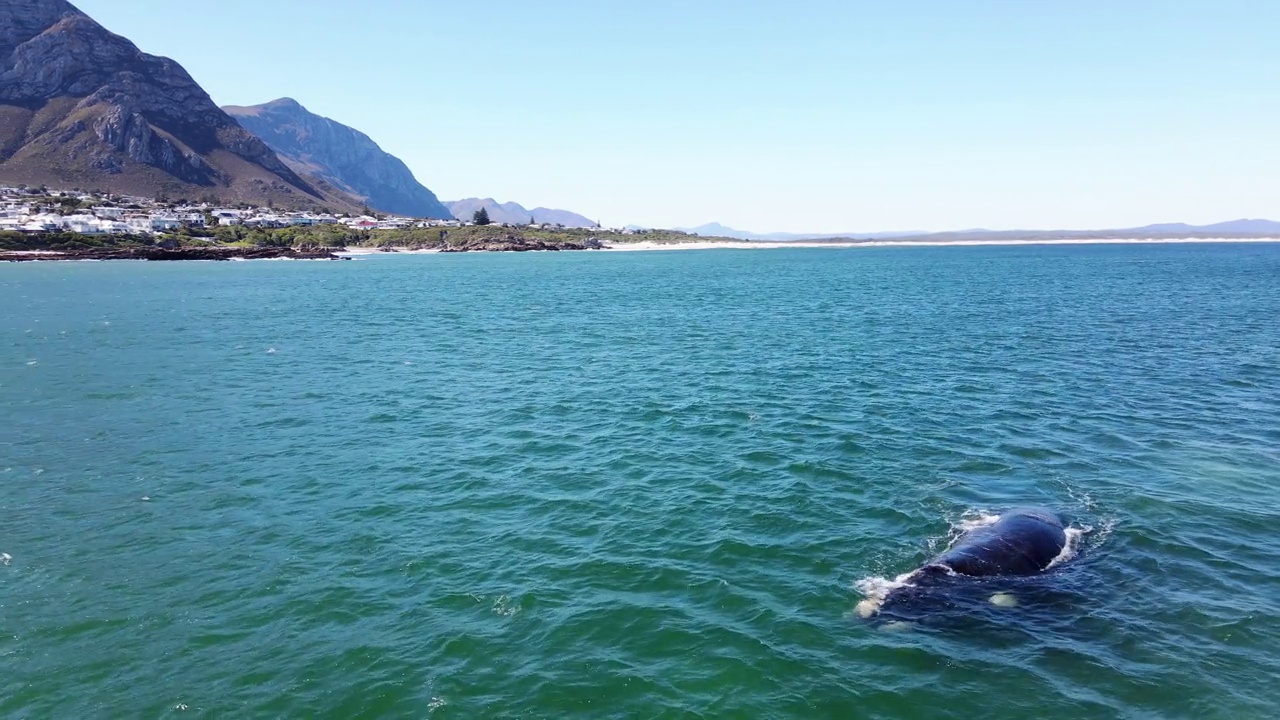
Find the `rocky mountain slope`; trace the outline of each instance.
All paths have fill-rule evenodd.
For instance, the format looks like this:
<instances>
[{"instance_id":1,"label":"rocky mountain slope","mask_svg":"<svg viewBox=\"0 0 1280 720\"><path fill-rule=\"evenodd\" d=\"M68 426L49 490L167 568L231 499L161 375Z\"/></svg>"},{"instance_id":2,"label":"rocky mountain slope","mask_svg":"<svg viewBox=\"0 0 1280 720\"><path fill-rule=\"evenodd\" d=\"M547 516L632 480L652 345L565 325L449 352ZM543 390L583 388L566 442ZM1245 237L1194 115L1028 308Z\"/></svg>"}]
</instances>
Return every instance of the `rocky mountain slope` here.
<instances>
[{"instance_id":1,"label":"rocky mountain slope","mask_svg":"<svg viewBox=\"0 0 1280 720\"><path fill-rule=\"evenodd\" d=\"M444 203L457 219L470 221L476 211L485 207L492 222L523 225L529 223L531 219L536 223L559 225L570 228L586 228L595 227L598 223L581 215L567 211L544 208L527 209L515 202L499 203L491 198L482 199L471 198L457 201L448 201Z\"/></svg>"},{"instance_id":2,"label":"rocky mountain slope","mask_svg":"<svg viewBox=\"0 0 1280 720\"><path fill-rule=\"evenodd\" d=\"M292 99L286 98L260 105L246 107L230 106L222 108L245 128L264 141L295 170L322 178L365 202L375 210L414 217L451 218L451 214L432 192L416 180L409 168L399 159L387 153L365 134L335 121L312 113Z\"/></svg>"},{"instance_id":3,"label":"rocky mountain slope","mask_svg":"<svg viewBox=\"0 0 1280 720\"><path fill-rule=\"evenodd\" d=\"M276 204L283 207L359 208L359 203L340 190L314 178L304 178L284 163L268 146L222 111L181 66L169 59L145 54L128 40L110 32L65 0L3 0L0 4L0 182L74 187L140 195Z\"/></svg>"}]
</instances>

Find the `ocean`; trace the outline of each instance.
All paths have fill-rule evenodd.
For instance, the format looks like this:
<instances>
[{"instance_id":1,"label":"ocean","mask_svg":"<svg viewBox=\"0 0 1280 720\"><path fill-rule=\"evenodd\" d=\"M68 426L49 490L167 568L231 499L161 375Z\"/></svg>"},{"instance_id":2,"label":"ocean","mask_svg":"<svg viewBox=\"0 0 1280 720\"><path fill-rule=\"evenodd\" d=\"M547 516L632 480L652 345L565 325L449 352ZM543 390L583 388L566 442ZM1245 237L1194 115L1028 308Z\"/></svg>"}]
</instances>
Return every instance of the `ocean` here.
<instances>
[{"instance_id":1,"label":"ocean","mask_svg":"<svg viewBox=\"0 0 1280 720\"><path fill-rule=\"evenodd\" d=\"M371 256L348 262L36 263L0 266L0 715L15 718L1272 718L1280 700L1280 245L1033 246ZM980 601L907 622L865 620L854 610L872 586L912 570L981 517L1029 504L1062 511L1081 536L1074 554L1007 607Z\"/></svg>"}]
</instances>

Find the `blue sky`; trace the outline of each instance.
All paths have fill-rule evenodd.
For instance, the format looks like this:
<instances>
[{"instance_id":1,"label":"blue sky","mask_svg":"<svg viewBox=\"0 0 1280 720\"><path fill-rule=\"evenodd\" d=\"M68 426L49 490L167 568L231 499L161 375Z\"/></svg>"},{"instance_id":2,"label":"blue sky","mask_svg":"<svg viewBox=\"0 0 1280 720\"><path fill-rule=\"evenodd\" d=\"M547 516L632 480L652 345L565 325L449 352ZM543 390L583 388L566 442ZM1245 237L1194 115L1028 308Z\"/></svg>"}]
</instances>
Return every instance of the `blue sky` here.
<instances>
[{"instance_id":1,"label":"blue sky","mask_svg":"<svg viewBox=\"0 0 1280 720\"><path fill-rule=\"evenodd\" d=\"M73 0L81 9L150 52L181 62L220 104L254 104L284 96L369 134L444 199L478 196L570 209L615 225L691 226L713 221L756 231L834 232L909 229L1118 227L1170 221L1204 223L1243 217L1280 217L1280 3L1273 0L792 0L788 3L716 0L438 2L434 0L226 0L213 4L167 0Z\"/></svg>"}]
</instances>

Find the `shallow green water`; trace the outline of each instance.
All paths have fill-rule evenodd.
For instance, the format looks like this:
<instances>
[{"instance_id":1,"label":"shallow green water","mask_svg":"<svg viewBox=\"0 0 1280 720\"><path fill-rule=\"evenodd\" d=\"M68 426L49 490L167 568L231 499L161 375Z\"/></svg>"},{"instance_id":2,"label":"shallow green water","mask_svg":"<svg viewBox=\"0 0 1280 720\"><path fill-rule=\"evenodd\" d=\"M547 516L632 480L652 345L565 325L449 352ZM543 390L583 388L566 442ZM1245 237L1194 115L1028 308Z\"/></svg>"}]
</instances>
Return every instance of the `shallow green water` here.
<instances>
[{"instance_id":1,"label":"shallow green water","mask_svg":"<svg viewBox=\"0 0 1280 720\"><path fill-rule=\"evenodd\" d=\"M13 557L0 567L0 714L7 717L662 718L1274 717L1280 694L1280 246L958 248L383 257L344 263L58 263L0 267L0 551ZM1027 503L1061 508L1086 530L1078 557L1049 575L1047 595L1011 608L979 607L910 629L857 619L858 582L910 571L969 517Z\"/></svg>"}]
</instances>

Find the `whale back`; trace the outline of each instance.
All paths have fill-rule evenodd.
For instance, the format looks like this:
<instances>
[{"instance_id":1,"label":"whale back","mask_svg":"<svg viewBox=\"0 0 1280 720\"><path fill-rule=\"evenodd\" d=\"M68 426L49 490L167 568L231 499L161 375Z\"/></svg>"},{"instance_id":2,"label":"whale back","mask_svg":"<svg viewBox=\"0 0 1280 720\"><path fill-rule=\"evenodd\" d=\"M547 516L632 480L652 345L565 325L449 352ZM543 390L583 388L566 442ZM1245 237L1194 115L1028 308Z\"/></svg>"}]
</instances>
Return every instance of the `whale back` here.
<instances>
[{"instance_id":1,"label":"whale back","mask_svg":"<svg viewBox=\"0 0 1280 720\"><path fill-rule=\"evenodd\" d=\"M1067 543L1064 523L1055 512L1037 509L1020 509L1003 514L995 524L973 530L961 537L952 548L933 560L930 565L945 567L958 574L977 577L1008 575L1023 576L1040 573L1061 555Z\"/></svg>"}]
</instances>

